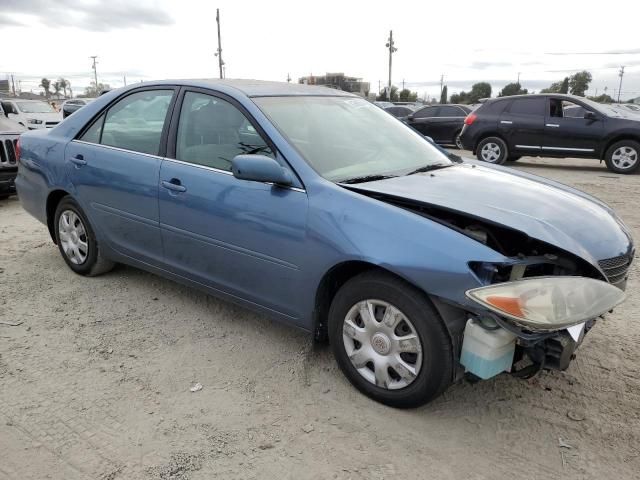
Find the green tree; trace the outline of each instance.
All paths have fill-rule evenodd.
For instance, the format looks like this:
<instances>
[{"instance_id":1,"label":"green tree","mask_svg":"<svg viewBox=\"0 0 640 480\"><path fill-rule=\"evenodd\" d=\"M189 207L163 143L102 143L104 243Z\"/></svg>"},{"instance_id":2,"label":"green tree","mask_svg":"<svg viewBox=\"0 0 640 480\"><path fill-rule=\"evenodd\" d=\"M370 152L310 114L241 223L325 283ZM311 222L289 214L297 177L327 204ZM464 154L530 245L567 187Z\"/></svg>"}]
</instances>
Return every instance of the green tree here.
<instances>
[{"instance_id":1,"label":"green tree","mask_svg":"<svg viewBox=\"0 0 640 480\"><path fill-rule=\"evenodd\" d=\"M60 98L60 94L63 85L59 82L61 81L55 81L53 84L54 94L58 99Z\"/></svg>"},{"instance_id":2,"label":"green tree","mask_svg":"<svg viewBox=\"0 0 640 480\"><path fill-rule=\"evenodd\" d=\"M467 103L473 104L474 103L478 103L479 100L483 98L487 98L491 97L492 89L490 84L486 82L480 82L473 85L468 95Z\"/></svg>"},{"instance_id":3,"label":"green tree","mask_svg":"<svg viewBox=\"0 0 640 480\"><path fill-rule=\"evenodd\" d=\"M450 97L450 103L456 104L460 104L469 103L469 93L465 92L466 91L461 91L461 92L454 94L453 93Z\"/></svg>"},{"instance_id":4,"label":"green tree","mask_svg":"<svg viewBox=\"0 0 640 480\"><path fill-rule=\"evenodd\" d=\"M587 97L591 100L599 103L603 103L607 104L614 103L614 99L610 96L606 94L602 94L598 96Z\"/></svg>"},{"instance_id":5,"label":"green tree","mask_svg":"<svg viewBox=\"0 0 640 480\"><path fill-rule=\"evenodd\" d=\"M442 91L440 99L440 103L442 104L446 104L447 103L448 93L448 89L447 85L444 85Z\"/></svg>"},{"instance_id":6,"label":"green tree","mask_svg":"<svg viewBox=\"0 0 640 480\"><path fill-rule=\"evenodd\" d=\"M389 99L387 95L387 93L388 87L385 87L378 97L377 96L376 100L381 101L388 101L395 102L399 101L398 89L397 87L392 85L391 88L391 98Z\"/></svg>"},{"instance_id":7,"label":"green tree","mask_svg":"<svg viewBox=\"0 0 640 480\"><path fill-rule=\"evenodd\" d=\"M46 78L42 78L39 86L43 88L45 95L46 98L48 99L50 95L50 91L51 81Z\"/></svg>"},{"instance_id":8,"label":"green tree","mask_svg":"<svg viewBox=\"0 0 640 480\"><path fill-rule=\"evenodd\" d=\"M563 81L562 82L559 93L566 94L569 92L569 77L565 77Z\"/></svg>"},{"instance_id":9,"label":"green tree","mask_svg":"<svg viewBox=\"0 0 640 480\"><path fill-rule=\"evenodd\" d=\"M584 97L585 93L588 89L589 85L592 80L592 76L590 72L586 71L583 71L576 73L570 77L568 82L569 90L571 94Z\"/></svg>"},{"instance_id":10,"label":"green tree","mask_svg":"<svg viewBox=\"0 0 640 480\"><path fill-rule=\"evenodd\" d=\"M91 82L90 86L86 87L85 90L84 95L87 97L98 97L102 91L108 89L109 87L110 86L100 83L96 86L95 82Z\"/></svg>"},{"instance_id":11,"label":"green tree","mask_svg":"<svg viewBox=\"0 0 640 480\"><path fill-rule=\"evenodd\" d=\"M498 97L503 97L515 95L528 94L528 89L522 89L520 83L509 83L498 93Z\"/></svg>"},{"instance_id":12,"label":"green tree","mask_svg":"<svg viewBox=\"0 0 640 480\"><path fill-rule=\"evenodd\" d=\"M64 96L67 97L67 91L69 87L70 89L70 82L64 78L60 77L54 84L54 89L55 87L55 83L58 83L60 88L63 92Z\"/></svg>"}]
</instances>

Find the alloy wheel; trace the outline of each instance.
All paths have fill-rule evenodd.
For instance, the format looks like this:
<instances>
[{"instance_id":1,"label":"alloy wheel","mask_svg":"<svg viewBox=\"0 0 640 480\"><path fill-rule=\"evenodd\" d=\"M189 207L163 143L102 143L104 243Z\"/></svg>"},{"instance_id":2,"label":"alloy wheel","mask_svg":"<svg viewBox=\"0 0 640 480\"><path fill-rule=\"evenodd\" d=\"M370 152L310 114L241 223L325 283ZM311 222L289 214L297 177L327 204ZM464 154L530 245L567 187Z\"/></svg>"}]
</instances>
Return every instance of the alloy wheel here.
<instances>
[{"instance_id":1,"label":"alloy wheel","mask_svg":"<svg viewBox=\"0 0 640 480\"><path fill-rule=\"evenodd\" d=\"M638 161L638 152L634 148L627 146L623 146L616 149L613 153L611 159L612 163L618 168L622 170L626 170L632 168Z\"/></svg>"},{"instance_id":2,"label":"alloy wheel","mask_svg":"<svg viewBox=\"0 0 640 480\"><path fill-rule=\"evenodd\" d=\"M463 144L462 143L460 135L457 135L455 138L455 144L458 149L463 150L464 148Z\"/></svg>"},{"instance_id":3,"label":"alloy wheel","mask_svg":"<svg viewBox=\"0 0 640 480\"><path fill-rule=\"evenodd\" d=\"M82 264L86 261L89 251L87 233L84 225L77 213L71 210L64 210L60 215L58 224L59 238L63 251L71 263L78 265Z\"/></svg>"},{"instance_id":4,"label":"alloy wheel","mask_svg":"<svg viewBox=\"0 0 640 480\"><path fill-rule=\"evenodd\" d=\"M422 345L416 329L409 319L397 308L388 302L372 299L368 299L357 303L351 307L343 321L343 341L347 356L358 373L369 382L379 387L391 390L401 389L411 384L418 376L422 363Z\"/></svg>"},{"instance_id":5,"label":"alloy wheel","mask_svg":"<svg viewBox=\"0 0 640 480\"><path fill-rule=\"evenodd\" d=\"M496 143L492 142L488 142L482 147L481 152L482 159L490 163L494 163L499 160L501 155L501 151L500 146Z\"/></svg>"}]
</instances>

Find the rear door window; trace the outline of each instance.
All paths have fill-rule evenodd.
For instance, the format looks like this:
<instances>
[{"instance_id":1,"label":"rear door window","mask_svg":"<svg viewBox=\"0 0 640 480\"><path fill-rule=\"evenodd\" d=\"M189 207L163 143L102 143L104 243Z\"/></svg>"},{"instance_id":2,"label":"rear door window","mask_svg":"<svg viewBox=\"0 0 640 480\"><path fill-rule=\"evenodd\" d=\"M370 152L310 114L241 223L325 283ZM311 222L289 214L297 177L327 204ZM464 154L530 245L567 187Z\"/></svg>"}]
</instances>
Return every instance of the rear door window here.
<instances>
[{"instance_id":1,"label":"rear door window","mask_svg":"<svg viewBox=\"0 0 640 480\"><path fill-rule=\"evenodd\" d=\"M509 113L514 114L521 115L544 116L545 99L543 98L538 99L534 98L525 98L521 99L514 99L509 109Z\"/></svg>"},{"instance_id":2,"label":"rear door window","mask_svg":"<svg viewBox=\"0 0 640 480\"><path fill-rule=\"evenodd\" d=\"M427 118L434 117L438 115L439 107L428 107L420 110L414 113L414 118Z\"/></svg>"},{"instance_id":3,"label":"rear door window","mask_svg":"<svg viewBox=\"0 0 640 480\"><path fill-rule=\"evenodd\" d=\"M440 109L438 116L443 117L463 117L467 115L463 112L463 110L458 107L452 106L441 106Z\"/></svg>"},{"instance_id":4,"label":"rear door window","mask_svg":"<svg viewBox=\"0 0 640 480\"><path fill-rule=\"evenodd\" d=\"M158 155L163 131L168 111L174 92L173 90L150 90L131 94L112 105L106 113L100 141L101 144L147 154Z\"/></svg>"}]
</instances>

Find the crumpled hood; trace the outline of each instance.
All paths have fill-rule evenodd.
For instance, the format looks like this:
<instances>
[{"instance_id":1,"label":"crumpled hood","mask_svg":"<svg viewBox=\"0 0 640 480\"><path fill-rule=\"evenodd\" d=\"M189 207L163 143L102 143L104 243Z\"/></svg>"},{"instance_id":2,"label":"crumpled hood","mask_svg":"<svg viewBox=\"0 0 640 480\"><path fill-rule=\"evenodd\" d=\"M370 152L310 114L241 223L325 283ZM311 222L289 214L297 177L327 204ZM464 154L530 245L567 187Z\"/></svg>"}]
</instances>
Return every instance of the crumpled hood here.
<instances>
[{"instance_id":1,"label":"crumpled hood","mask_svg":"<svg viewBox=\"0 0 640 480\"><path fill-rule=\"evenodd\" d=\"M504 168L485 167L477 164L466 163L426 173L416 174L348 186L355 189L378 193L468 214L523 232L533 238L550 244L583 258L599 269L597 261L632 252L633 245L628 229L608 206L591 196L543 178L511 171Z\"/></svg>"}]
</instances>

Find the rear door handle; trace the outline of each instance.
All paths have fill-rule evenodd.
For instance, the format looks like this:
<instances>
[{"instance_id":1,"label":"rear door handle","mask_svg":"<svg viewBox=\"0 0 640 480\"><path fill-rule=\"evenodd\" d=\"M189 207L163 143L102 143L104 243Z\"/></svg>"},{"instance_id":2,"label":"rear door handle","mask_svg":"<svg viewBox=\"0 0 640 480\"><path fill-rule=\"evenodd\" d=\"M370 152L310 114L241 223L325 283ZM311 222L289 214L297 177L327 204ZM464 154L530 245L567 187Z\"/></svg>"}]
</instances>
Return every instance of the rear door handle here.
<instances>
[{"instance_id":1,"label":"rear door handle","mask_svg":"<svg viewBox=\"0 0 640 480\"><path fill-rule=\"evenodd\" d=\"M560 125L558 124L549 124L549 123L545 125L548 127L559 128Z\"/></svg>"},{"instance_id":2,"label":"rear door handle","mask_svg":"<svg viewBox=\"0 0 640 480\"><path fill-rule=\"evenodd\" d=\"M69 158L71 159L69 160L77 166L83 166L87 164L87 162L84 158L82 154L78 154L73 157Z\"/></svg>"},{"instance_id":3,"label":"rear door handle","mask_svg":"<svg viewBox=\"0 0 640 480\"><path fill-rule=\"evenodd\" d=\"M162 181L161 183L163 187L169 190L177 192L184 192L187 190L181 183L179 179L174 178L170 180L172 181Z\"/></svg>"},{"instance_id":4,"label":"rear door handle","mask_svg":"<svg viewBox=\"0 0 640 480\"><path fill-rule=\"evenodd\" d=\"M502 124L507 124L509 125L513 123L512 121L502 120L499 122Z\"/></svg>"}]
</instances>

